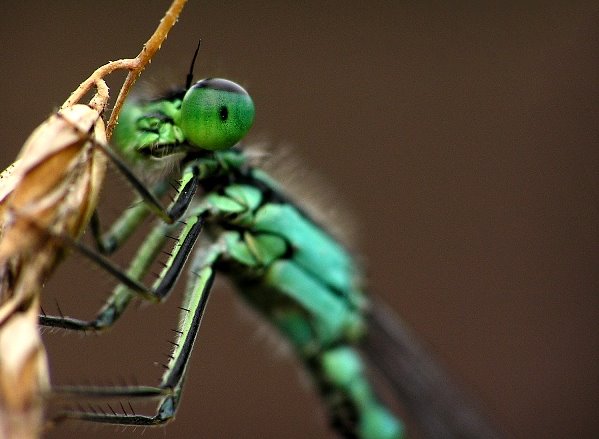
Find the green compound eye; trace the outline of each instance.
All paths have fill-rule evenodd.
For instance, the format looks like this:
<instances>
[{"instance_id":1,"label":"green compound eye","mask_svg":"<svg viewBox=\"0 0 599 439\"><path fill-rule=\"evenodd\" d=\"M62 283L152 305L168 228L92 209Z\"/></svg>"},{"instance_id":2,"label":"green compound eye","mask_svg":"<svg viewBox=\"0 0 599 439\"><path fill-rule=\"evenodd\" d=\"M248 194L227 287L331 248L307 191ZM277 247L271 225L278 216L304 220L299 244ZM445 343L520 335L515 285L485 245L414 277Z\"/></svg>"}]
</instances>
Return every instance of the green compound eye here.
<instances>
[{"instance_id":1,"label":"green compound eye","mask_svg":"<svg viewBox=\"0 0 599 439\"><path fill-rule=\"evenodd\" d=\"M199 80L186 93L182 101L179 125L189 143L207 150L219 150L231 147L244 137L252 126L255 112L252 100L247 92L239 85L229 80L214 78Z\"/></svg>"}]
</instances>

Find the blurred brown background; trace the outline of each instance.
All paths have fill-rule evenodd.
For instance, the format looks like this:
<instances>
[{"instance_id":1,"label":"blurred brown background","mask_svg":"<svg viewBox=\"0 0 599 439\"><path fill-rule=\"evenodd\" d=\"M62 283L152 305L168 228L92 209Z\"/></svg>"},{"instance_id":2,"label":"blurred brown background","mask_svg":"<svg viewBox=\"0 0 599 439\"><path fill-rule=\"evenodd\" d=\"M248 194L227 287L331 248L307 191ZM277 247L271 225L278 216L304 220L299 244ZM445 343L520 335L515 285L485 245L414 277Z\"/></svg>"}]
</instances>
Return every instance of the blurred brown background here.
<instances>
[{"instance_id":1,"label":"blurred brown background","mask_svg":"<svg viewBox=\"0 0 599 439\"><path fill-rule=\"evenodd\" d=\"M143 79L182 83L198 37L203 43L195 75L229 77L247 86L257 105L257 120L249 141L290 146L301 159L299 163L325 178L354 213L372 291L386 299L420 334L468 391L478 396L494 421L509 435L522 438L595 437L599 434L598 399L598 249L597 48L597 2L513 2L505 4L392 2L328 2L192 1ZM0 167L10 164L29 133L97 67L111 59L135 56L168 5L166 1L74 1L52 2L25 1L5 3L0 19L1 46L0 129L4 136ZM223 438L328 437L323 415L314 412L319 400L304 386L293 360L277 354L255 321L241 312L234 294L221 282L209 305L176 422L161 430L145 430L144 438ZM133 308L109 334L100 336L48 335L52 375L57 383L137 381L152 384L159 377L170 328L176 324L177 293L164 305ZM90 316L115 282L75 254L43 291L48 313L56 310L55 299L66 314ZM52 431L47 437L114 437L115 428L69 424ZM114 203L121 179L104 190L102 215L113 219L128 198ZM140 437L129 429L116 437Z\"/></svg>"}]
</instances>

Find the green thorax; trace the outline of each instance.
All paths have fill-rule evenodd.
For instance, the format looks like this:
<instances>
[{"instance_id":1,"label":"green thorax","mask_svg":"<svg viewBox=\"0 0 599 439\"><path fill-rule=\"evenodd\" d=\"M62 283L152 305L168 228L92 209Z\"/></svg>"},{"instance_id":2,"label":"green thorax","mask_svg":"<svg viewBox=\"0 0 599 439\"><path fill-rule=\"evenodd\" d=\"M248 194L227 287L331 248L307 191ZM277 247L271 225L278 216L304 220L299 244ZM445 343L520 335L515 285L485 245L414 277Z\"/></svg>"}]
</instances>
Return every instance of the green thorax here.
<instances>
[{"instance_id":1,"label":"green thorax","mask_svg":"<svg viewBox=\"0 0 599 439\"><path fill-rule=\"evenodd\" d=\"M283 188L273 180L263 171L248 164L248 160L241 150L233 150L215 152L213 158L201 158L196 161L205 172L210 166L213 176L204 178L201 183L207 193L204 201L212 211L217 212L219 227L247 235L242 246L232 250L233 256L241 262L250 267L264 266L284 255L291 258L300 267L338 295L356 302L355 306L361 306L357 291L359 290L359 270L346 248L338 242L319 224L314 221L286 195ZM286 244L284 248L275 244L278 238Z\"/></svg>"},{"instance_id":2,"label":"green thorax","mask_svg":"<svg viewBox=\"0 0 599 439\"><path fill-rule=\"evenodd\" d=\"M220 270L233 279L247 298L271 319L294 343L298 349L308 355L338 341L358 338L364 333L363 316L366 300L360 288L358 269L348 251L308 216L285 195L282 189L263 172L244 163L241 167L232 167L233 155L244 157L242 151L215 152L216 162L226 164L227 172L217 171L213 177L203 179L201 183L206 193L200 204L199 211L209 211L208 230L226 249L225 256L217 264ZM206 158L197 161L205 168Z\"/></svg>"}]
</instances>

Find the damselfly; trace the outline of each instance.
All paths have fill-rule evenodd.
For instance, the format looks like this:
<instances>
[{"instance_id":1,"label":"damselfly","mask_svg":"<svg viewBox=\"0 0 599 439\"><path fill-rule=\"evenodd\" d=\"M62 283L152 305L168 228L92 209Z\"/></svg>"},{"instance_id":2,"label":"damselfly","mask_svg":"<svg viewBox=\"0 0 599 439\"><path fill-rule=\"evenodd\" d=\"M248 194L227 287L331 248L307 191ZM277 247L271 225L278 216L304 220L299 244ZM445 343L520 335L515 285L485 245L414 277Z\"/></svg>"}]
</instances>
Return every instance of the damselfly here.
<instances>
[{"instance_id":1,"label":"damselfly","mask_svg":"<svg viewBox=\"0 0 599 439\"><path fill-rule=\"evenodd\" d=\"M357 347L367 334L370 303L363 290L359 267L350 254L325 228L293 200L282 186L264 171L238 143L252 126L255 106L246 91L231 81L214 78L204 79L192 85L190 72L186 86L155 98L130 102L123 110L113 141L126 161L155 175L156 187L165 187L174 174L179 180L179 190L167 213L169 223L159 223L146 239L126 273L117 273L108 261L84 251L125 283L115 290L94 320L45 315L40 318L42 325L80 331L99 331L112 326L135 296L154 301L162 301L168 296L199 241L199 247L193 257L178 335L159 386L61 387L59 393L90 398L158 398L159 403L154 414L140 415L121 407L121 411L67 410L60 417L120 425L139 426L160 425L172 420L178 407L189 360L215 274L220 273L231 279L245 300L285 336L311 376L328 408L331 426L344 436L375 439L404 437L404 429L400 421L376 396L367 371L367 365ZM106 236L101 236L97 224L94 230L100 250L112 253L136 230L149 210L144 203L124 213ZM184 223L160 276L150 289L139 283L162 247L176 229L176 219ZM445 419L448 424L430 426L430 430L442 434L481 435L481 426ZM381 337L402 327L389 325L384 314L378 311L372 314ZM397 384L397 389L424 390L429 385L415 380L409 384ZM428 361L405 349L404 356L424 368ZM429 418L431 410L409 404L421 419ZM382 367L383 371L398 383L396 369ZM454 398L455 407L466 408ZM388 344L390 351L401 345ZM471 417L469 412L463 412L464 419ZM493 434L491 430L485 430L486 437Z\"/></svg>"},{"instance_id":2,"label":"damselfly","mask_svg":"<svg viewBox=\"0 0 599 439\"><path fill-rule=\"evenodd\" d=\"M75 313L74 312L72 309L69 309L67 310L71 313ZM315 164L318 166L318 163ZM370 171L372 171L371 169Z\"/></svg>"}]
</instances>

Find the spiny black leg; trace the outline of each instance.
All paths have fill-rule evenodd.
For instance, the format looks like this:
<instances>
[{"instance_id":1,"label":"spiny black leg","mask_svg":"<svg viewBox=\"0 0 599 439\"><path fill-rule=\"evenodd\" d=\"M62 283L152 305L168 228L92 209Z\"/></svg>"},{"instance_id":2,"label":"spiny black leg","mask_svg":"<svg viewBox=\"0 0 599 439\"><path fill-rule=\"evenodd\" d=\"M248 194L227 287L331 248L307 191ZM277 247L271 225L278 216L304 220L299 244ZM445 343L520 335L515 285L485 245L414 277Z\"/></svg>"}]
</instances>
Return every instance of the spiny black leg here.
<instances>
[{"instance_id":1,"label":"spiny black leg","mask_svg":"<svg viewBox=\"0 0 599 439\"><path fill-rule=\"evenodd\" d=\"M104 233L102 232L99 219L96 211L91 219L90 225L95 242L98 249L102 254L107 255L111 254L119 248L138 229L140 225L148 216L151 212L151 208L144 202L143 198L138 198L131 207L125 210L117 220L113 223L108 231ZM169 207L167 214L174 222L182 216L194 197L198 185L197 168L193 174L191 174L195 177L185 183L182 190L165 180L159 182L153 187L152 192L157 197L161 197L165 195L171 186L177 191L177 195Z\"/></svg>"},{"instance_id":2,"label":"spiny black leg","mask_svg":"<svg viewBox=\"0 0 599 439\"><path fill-rule=\"evenodd\" d=\"M137 178L126 163L109 147L93 140L94 145L103 152L126 178L133 187L136 192L142 197L151 210L155 212L162 220L170 224L174 222L174 221L168 214L167 210L162 205L160 201L150 190L146 188L146 185Z\"/></svg>"},{"instance_id":3,"label":"spiny black leg","mask_svg":"<svg viewBox=\"0 0 599 439\"><path fill-rule=\"evenodd\" d=\"M181 190L179 190L176 198L169 208L168 215L174 221L182 217L189 206L197 190L199 183L199 169L193 165L191 168L187 170L183 177L183 186ZM189 172L192 175L188 175Z\"/></svg>"},{"instance_id":4,"label":"spiny black leg","mask_svg":"<svg viewBox=\"0 0 599 439\"><path fill-rule=\"evenodd\" d=\"M164 221L171 224L182 216L193 198L198 186L199 170L194 166L190 169L186 169L183 173L182 184L183 188L179 193L177 197L168 209L164 208L156 196L149 190L145 186L133 173L127 164L111 149L105 145L96 142L98 147L106 154L118 169L127 179L131 184L137 193L142 197L149 208L153 211Z\"/></svg>"},{"instance_id":5,"label":"spiny black leg","mask_svg":"<svg viewBox=\"0 0 599 439\"><path fill-rule=\"evenodd\" d=\"M121 404L123 413L118 413L109 406L111 413L85 410L66 411L57 416L56 421L67 419L74 419L120 425L143 426L151 426L163 424L174 417L179 403L185 375L211 289L214 277L214 269L210 266L206 266L198 273L192 288L188 292L183 309L183 323L177 332L180 336L166 370L158 387L145 386L115 387L66 387L56 388L55 392L60 396L72 396L92 398L149 398L162 397L160 401L154 416L140 415L135 414L131 408L131 413L127 412Z\"/></svg>"},{"instance_id":6,"label":"spiny black leg","mask_svg":"<svg viewBox=\"0 0 599 439\"><path fill-rule=\"evenodd\" d=\"M40 325L80 331L101 330L111 326L122 314L132 299L137 295L147 300L160 301L164 299L172 289L176 281L179 277L201 231L204 220L202 215L189 218L171 255L163 271L151 289L146 287L137 280L144 276L169 236L167 232L173 229L172 225L159 224L150 234L136 255L126 274L107 259L82 244L76 243L72 244L80 251L114 276L121 282L98 314L95 319L87 321L70 317L42 315L38 318Z\"/></svg>"}]
</instances>

